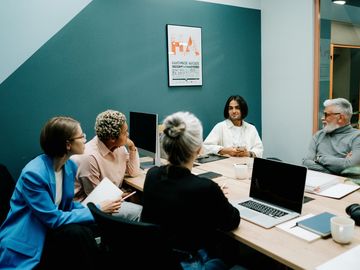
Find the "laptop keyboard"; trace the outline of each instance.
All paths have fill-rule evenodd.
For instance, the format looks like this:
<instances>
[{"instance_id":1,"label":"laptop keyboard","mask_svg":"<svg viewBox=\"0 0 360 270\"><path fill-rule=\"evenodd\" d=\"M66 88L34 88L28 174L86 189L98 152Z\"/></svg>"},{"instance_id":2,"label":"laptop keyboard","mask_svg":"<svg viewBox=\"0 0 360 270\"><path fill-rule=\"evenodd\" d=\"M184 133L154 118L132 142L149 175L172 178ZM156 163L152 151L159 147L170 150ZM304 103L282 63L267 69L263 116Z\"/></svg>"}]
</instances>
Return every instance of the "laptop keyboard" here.
<instances>
[{"instance_id":1,"label":"laptop keyboard","mask_svg":"<svg viewBox=\"0 0 360 270\"><path fill-rule=\"evenodd\" d=\"M289 214L285 212L263 204L250 200L248 201L246 201L238 204L253 210L264 214L273 217L277 217L275 218L281 217L287 214Z\"/></svg>"}]
</instances>

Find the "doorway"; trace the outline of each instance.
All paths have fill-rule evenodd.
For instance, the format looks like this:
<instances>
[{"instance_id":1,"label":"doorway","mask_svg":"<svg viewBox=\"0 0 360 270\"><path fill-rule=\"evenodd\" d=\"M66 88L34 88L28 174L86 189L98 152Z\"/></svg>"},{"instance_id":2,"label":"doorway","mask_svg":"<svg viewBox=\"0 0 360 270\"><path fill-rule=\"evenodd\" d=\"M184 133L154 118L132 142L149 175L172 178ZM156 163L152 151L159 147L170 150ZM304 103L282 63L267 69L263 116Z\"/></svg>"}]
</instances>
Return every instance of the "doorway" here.
<instances>
[{"instance_id":1,"label":"doorway","mask_svg":"<svg viewBox=\"0 0 360 270\"><path fill-rule=\"evenodd\" d=\"M341 45L335 44L331 44L330 57L330 89L329 98L335 98L342 97L348 99L353 106L354 114L352 118L351 122L353 126L359 128L359 114L355 112L359 112L360 100L360 52L360 46Z\"/></svg>"}]
</instances>

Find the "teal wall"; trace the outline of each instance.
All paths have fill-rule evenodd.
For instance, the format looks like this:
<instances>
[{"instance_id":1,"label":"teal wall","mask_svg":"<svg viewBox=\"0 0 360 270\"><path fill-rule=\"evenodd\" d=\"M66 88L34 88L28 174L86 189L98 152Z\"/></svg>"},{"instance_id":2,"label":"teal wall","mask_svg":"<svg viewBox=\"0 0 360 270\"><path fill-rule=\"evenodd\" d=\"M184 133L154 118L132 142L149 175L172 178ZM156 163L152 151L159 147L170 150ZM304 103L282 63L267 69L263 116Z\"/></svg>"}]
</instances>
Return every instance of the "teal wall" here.
<instances>
[{"instance_id":1,"label":"teal wall","mask_svg":"<svg viewBox=\"0 0 360 270\"><path fill-rule=\"evenodd\" d=\"M331 35L331 20L324 19L320 19L320 40L321 44L320 49L320 70L319 93L319 103L318 123L318 128L321 129L323 125L322 124L322 120L324 108L323 103L325 100L329 98L330 80L330 57Z\"/></svg>"},{"instance_id":2,"label":"teal wall","mask_svg":"<svg viewBox=\"0 0 360 270\"><path fill-rule=\"evenodd\" d=\"M180 110L188 110L197 115L204 125L204 136L206 136L215 123L223 119L222 114L224 103L229 95L239 94L245 97L250 108L247 120L255 125L261 135L261 54L260 11L256 10L187 0L105 0L95 0L52 38L0 85L0 120L1 124L0 163L7 165L14 177L18 177L21 168L33 157L40 153L39 140L40 129L46 120L55 115L68 115L80 120L83 129L90 137L94 135L93 127L95 118L98 113L109 108L122 111L128 116L130 110L158 113L161 120L167 115ZM176 24L202 27L203 79L203 87L168 87L167 77L166 24Z\"/></svg>"}]
</instances>

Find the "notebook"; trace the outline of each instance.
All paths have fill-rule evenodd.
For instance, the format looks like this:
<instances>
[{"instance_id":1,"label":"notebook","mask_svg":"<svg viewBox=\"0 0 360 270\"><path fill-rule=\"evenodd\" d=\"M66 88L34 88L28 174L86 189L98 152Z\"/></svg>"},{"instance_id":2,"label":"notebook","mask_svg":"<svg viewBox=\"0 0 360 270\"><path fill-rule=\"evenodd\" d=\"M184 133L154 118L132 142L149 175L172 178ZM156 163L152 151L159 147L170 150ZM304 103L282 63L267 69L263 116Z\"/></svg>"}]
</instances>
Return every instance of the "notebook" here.
<instances>
[{"instance_id":1,"label":"notebook","mask_svg":"<svg viewBox=\"0 0 360 270\"><path fill-rule=\"evenodd\" d=\"M201 163L201 164L215 161L223 159L230 158L226 156L223 156L215 154L204 154L206 155L202 155L198 157L195 161L196 162Z\"/></svg>"},{"instance_id":2,"label":"notebook","mask_svg":"<svg viewBox=\"0 0 360 270\"><path fill-rule=\"evenodd\" d=\"M297 226L308 230L319 235L324 238L329 237L331 233L330 218L336 216L333 214L328 212L324 212L307 219L302 220L298 222L297 221Z\"/></svg>"},{"instance_id":3,"label":"notebook","mask_svg":"<svg viewBox=\"0 0 360 270\"><path fill-rule=\"evenodd\" d=\"M90 202L94 202L92 203L97 204L103 201L108 200L116 200L121 198L123 191L116 186L111 180L106 177L100 181L100 182L92 191L86 198L82 203L85 207Z\"/></svg>"},{"instance_id":4,"label":"notebook","mask_svg":"<svg viewBox=\"0 0 360 270\"><path fill-rule=\"evenodd\" d=\"M206 178L211 179L213 179L221 176L223 175L215 172L209 171L208 172L202 173L197 175L197 176Z\"/></svg>"},{"instance_id":5,"label":"notebook","mask_svg":"<svg viewBox=\"0 0 360 270\"><path fill-rule=\"evenodd\" d=\"M239 209L242 218L265 228L270 228L283 222L287 221L300 215L302 210L303 201L307 171L306 167L269 159L255 158L253 166L249 197L236 201L231 202L235 207Z\"/></svg>"}]
</instances>

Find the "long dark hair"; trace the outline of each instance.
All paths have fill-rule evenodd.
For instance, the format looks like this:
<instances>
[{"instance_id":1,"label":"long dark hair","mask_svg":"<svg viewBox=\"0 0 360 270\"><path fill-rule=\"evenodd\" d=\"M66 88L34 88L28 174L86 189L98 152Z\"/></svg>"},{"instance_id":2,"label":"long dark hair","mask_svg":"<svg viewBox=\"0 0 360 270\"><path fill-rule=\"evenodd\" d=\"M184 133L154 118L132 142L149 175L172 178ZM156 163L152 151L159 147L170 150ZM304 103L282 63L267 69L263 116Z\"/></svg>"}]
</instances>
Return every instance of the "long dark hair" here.
<instances>
[{"instance_id":1,"label":"long dark hair","mask_svg":"<svg viewBox=\"0 0 360 270\"><path fill-rule=\"evenodd\" d=\"M224 107L224 118L227 119L229 118L229 105L232 100L236 100L239 105L241 114L241 119L245 119L248 114L248 106L244 98L238 95L234 95L229 97Z\"/></svg>"}]
</instances>

